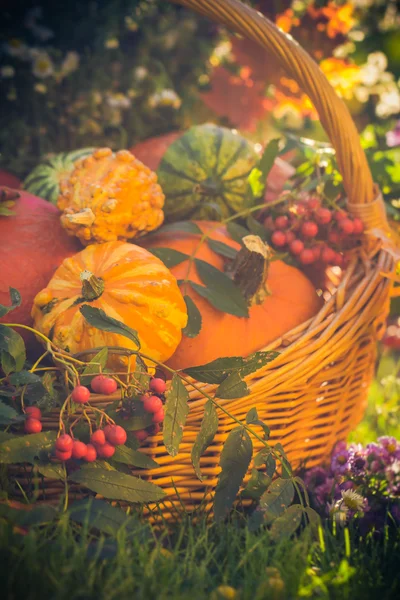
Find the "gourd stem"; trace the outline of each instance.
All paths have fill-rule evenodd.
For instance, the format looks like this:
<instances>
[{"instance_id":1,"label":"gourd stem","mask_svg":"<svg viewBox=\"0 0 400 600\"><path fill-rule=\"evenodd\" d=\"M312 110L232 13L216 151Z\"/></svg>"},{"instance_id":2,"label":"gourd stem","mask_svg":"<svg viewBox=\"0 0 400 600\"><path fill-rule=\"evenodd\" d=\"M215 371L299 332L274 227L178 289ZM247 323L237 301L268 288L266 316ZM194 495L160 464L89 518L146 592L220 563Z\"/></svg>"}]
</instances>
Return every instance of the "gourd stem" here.
<instances>
[{"instance_id":1,"label":"gourd stem","mask_svg":"<svg viewBox=\"0 0 400 600\"><path fill-rule=\"evenodd\" d=\"M82 282L82 295L85 301L89 302L94 300L100 297L104 291L104 280L97 277L89 271L85 270L80 274L80 278Z\"/></svg>"},{"instance_id":2,"label":"gourd stem","mask_svg":"<svg viewBox=\"0 0 400 600\"><path fill-rule=\"evenodd\" d=\"M247 301L249 306L256 304L261 304L270 293L266 285L268 273L270 254L268 245L263 242L259 236L253 235L247 235L242 240L243 246L237 255L231 268L234 283L238 286Z\"/></svg>"}]
</instances>

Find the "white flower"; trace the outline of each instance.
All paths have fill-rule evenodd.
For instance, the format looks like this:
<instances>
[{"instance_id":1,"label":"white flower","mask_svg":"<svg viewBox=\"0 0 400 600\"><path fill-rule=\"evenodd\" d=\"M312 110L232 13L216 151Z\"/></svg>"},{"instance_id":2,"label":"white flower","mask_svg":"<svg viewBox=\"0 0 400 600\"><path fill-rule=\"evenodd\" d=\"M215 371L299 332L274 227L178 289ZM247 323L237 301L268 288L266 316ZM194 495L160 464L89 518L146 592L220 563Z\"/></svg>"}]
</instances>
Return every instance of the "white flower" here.
<instances>
[{"instance_id":1,"label":"white flower","mask_svg":"<svg viewBox=\"0 0 400 600\"><path fill-rule=\"evenodd\" d=\"M134 69L134 76L136 80L141 81L145 79L148 75L148 70L146 67L142 66L139 66Z\"/></svg>"},{"instance_id":2,"label":"white flower","mask_svg":"<svg viewBox=\"0 0 400 600\"><path fill-rule=\"evenodd\" d=\"M37 93L44 94L47 92L47 86L41 83L37 83L34 85L34 89Z\"/></svg>"},{"instance_id":3,"label":"white flower","mask_svg":"<svg viewBox=\"0 0 400 600\"><path fill-rule=\"evenodd\" d=\"M342 526L347 522L349 510L347 506L340 501L337 501L327 505L329 515L337 524Z\"/></svg>"},{"instance_id":4,"label":"white flower","mask_svg":"<svg viewBox=\"0 0 400 600\"><path fill-rule=\"evenodd\" d=\"M382 52L374 52L369 55L366 63L376 67L379 71L383 72L387 69L388 63L386 55Z\"/></svg>"},{"instance_id":5,"label":"white flower","mask_svg":"<svg viewBox=\"0 0 400 600\"><path fill-rule=\"evenodd\" d=\"M111 94L107 95L106 100L107 104L111 107L113 108L128 109L131 105L131 101L128 97L121 93L117 93L115 94Z\"/></svg>"},{"instance_id":6,"label":"white flower","mask_svg":"<svg viewBox=\"0 0 400 600\"><path fill-rule=\"evenodd\" d=\"M349 489L341 492L342 498L342 502L340 503L344 506L349 510L356 512L363 510L365 501L363 497L359 494L353 490Z\"/></svg>"},{"instance_id":7,"label":"white flower","mask_svg":"<svg viewBox=\"0 0 400 600\"><path fill-rule=\"evenodd\" d=\"M361 86L357 86L354 90L354 95L357 100L362 103L366 103L368 101L370 94L370 92L367 87Z\"/></svg>"},{"instance_id":8,"label":"white flower","mask_svg":"<svg viewBox=\"0 0 400 600\"><path fill-rule=\"evenodd\" d=\"M387 118L400 112L400 93L396 86L384 92L380 96L380 100L376 108L376 113L378 117L383 118Z\"/></svg>"},{"instance_id":9,"label":"white flower","mask_svg":"<svg viewBox=\"0 0 400 600\"><path fill-rule=\"evenodd\" d=\"M153 94L149 99L149 105L153 108L161 106L169 106L179 110L182 101L175 91L171 89L165 89L160 92Z\"/></svg>"},{"instance_id":10,"label":"white flower","mask_svg":"<svg viewBox=\"0 0 400 600\"><path fill-rule=\"evenodd\" d=\"M79 65L79 59L80 61L79 55L76 51L71 51L66 54L66 56L61 65L61 72L63 75L67 75L71 73L77 69Z\"/></svg>"},{"instance_id":11,"label":"white flower","mask_svg":"<svg viewBox=\"0 0 400 600\"><path fill-rule=\"evenodd\" d=\"M115 38L110 38L106 40L104 46L108 49L115 49L119 47L119 43L118 39L114 37Z\"/></svg>"},{"instance_id":12,"label":"white flower","mask_svg":"<svg viewBox=\"0 0 400 600\"><path fill-rule=\"evenodd\" d=\"M46 78L54 74L54 65L52 60L49 55L45 52L40 52L34 60L32 70L35 76L39 78Z\"/></svg>"},{"instance_id":13,"label":"white flower","mask_svg":"<svg viewBox=\"0 0 400 600\"><path fill-rule=\"evenodd\" d=\"M9 65L5 65L0 68L0 77L4 79L12 78L15 74L15 68Z\"/></svg>"},{"instance_id":14,"label":"white flower","mask_svg":"<svg viewBox=\"0 0 400 600\"><path fill-rule=\"evenodd\" d=\"M360 73L361 82L365 85L369 87L373 86L377 84L380 78L381 72L377 66L373 64L368 63L361 68Z\"/></svg>"},{"instance_id":15,"label":"white flower","mask_svg":"<svg viewBox=\"0 0 400 600\"><path fill-rule=\"evenodd\" d=\"M8 42L4 44L4 48L5 52L11 56L15 57L24 58L28 51L27 45L23 43L20 39L15 38L8 40Z\"/></svg>"}]
</instances>

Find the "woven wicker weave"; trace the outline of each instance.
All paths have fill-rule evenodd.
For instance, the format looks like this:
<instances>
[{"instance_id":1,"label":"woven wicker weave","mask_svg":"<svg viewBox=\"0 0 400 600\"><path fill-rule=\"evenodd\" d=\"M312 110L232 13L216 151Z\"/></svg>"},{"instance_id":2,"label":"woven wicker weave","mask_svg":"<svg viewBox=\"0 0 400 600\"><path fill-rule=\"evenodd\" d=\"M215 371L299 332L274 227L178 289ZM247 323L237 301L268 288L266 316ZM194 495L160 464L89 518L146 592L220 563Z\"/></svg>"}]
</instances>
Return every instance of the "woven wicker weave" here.
<instances>
[{"instance_id":1,"label":"woven wicker weave","mask_svg":"<svg viewBox=\"0 0 400 600\"><path fill-rule=\"evenodd\" d=\"M270 345L267 349L277 349L282 353L274 361L246 380L252 393L243 399L221 401L237 419L244 419L250 407L256 407L260 418L271 426L273 442L281 442L294 466L306 461L309 466L318 464L328 457L335 442L344 439L362 417L375 363L376 341L383 333L390 291L390 280L381 274L393 272L394 261L390 253L382 249L377 241L368 241L354 256L344 276L333 295L316 316ZM269 51L309 95L319 112L321 121L335 149L351 211L362 216L369 226L388 231L382 200L378 198L358 135L347 108L337 96L314 61L287 35L279 30L263 16L237 0L175 0L180 3L214 19L253 40ZM219 430L212 444L200 460L205 481L201 482L196 478L190 459L191 449L200 425L206 400L196 391L190 390L190 409L179 453L175 458L167 454L160 434L150 439L142 451L159 463L159 468L147 472L133 472L162 486L172 504L178 501L190 509L202 502L207 491L210 497L217 483L222 445L236 424L221 413ZM50 502L63 493L63 487L59 482L47 480L38 491L38 498ZM58 414L43 419L44 429L58 429ZM97 396L94 402L103 407L114 398ZM13 472L23 485L28 478L15 466ZM209 385L203 388L211 393L216 389ZM171 514L166 507L164 517L169 518ZM255 449L261 447L255 439Z\"/></svg>"}]
</instances>

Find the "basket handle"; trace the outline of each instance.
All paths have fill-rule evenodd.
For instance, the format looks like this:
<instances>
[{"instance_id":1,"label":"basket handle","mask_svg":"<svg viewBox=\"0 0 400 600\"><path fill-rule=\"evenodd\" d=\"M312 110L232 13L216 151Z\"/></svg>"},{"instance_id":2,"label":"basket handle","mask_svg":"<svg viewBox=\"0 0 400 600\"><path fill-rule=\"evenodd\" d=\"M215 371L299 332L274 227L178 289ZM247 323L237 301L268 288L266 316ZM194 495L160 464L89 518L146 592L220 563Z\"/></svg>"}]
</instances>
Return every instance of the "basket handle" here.
<instances>
[{"instance_id":1,"label":"basket handle","mask_svg":"<svg viewBox=\"0 0 400 600\"><path fill-rule=\"evenodd\" d=\"M244 4L239 0L169 0L175 3L189 7L243 35L268 50L288 73L308 95L318 111L321 122L335 150L339 168L348 200L353 206L372 202L376 196L376 191L366 157L359 140L359 135L351 116L345 104L338 96L314 60L290 35L284 33L259 12Z\"/></svg>"}]
</instances>

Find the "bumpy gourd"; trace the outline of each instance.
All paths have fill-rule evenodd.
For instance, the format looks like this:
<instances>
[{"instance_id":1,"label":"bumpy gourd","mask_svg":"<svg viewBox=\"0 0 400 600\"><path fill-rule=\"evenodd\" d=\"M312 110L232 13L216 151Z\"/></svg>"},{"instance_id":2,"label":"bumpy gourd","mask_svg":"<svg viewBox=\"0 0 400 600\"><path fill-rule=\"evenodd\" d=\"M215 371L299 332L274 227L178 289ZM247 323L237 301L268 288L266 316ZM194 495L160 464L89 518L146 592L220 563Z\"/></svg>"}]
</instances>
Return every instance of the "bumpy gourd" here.
<instances>
[{"instance_id":1,"label":"bumpy gourd","mask_svg":"<svg viewBox=\"0 0 400 600\"><path fill-rule=\"evenodd\" d=\"M60 348L73 354L96 347L113 346L136 349L135 343L126 337L97 329L88 324L79 309L84 303L103 310L107 315L124 323L138 332L143 353L163 362L173 354L181 339L181 330L186 326L187 318L186 306L174 277L161 261L146 250L130 243L118 242L109 242L103 244L91 245L62 263L45 289L38 293L34 300L32 312L35 328L46 335ZM118 370L127 362L115 356L107 365Z\"/></svg>"},{"instance_id":2,"label":"bumpy gourd","mask_svg":"<svg viewBox=\"0 0 400 600\"><path fill-rule=\"evenodd\" d=\"M161 225L164 217L163 213L164 195L157 181L157 175L140 162L128 150L121 150L115 154L107 147L95 151L92 155L77 162L71 175L60 183L61 194L58 199L58 206L63 213L60 220L67 233L77 236L84 245L111 241L133 239L155 229Z\"/></svg>"}]
</instances>

